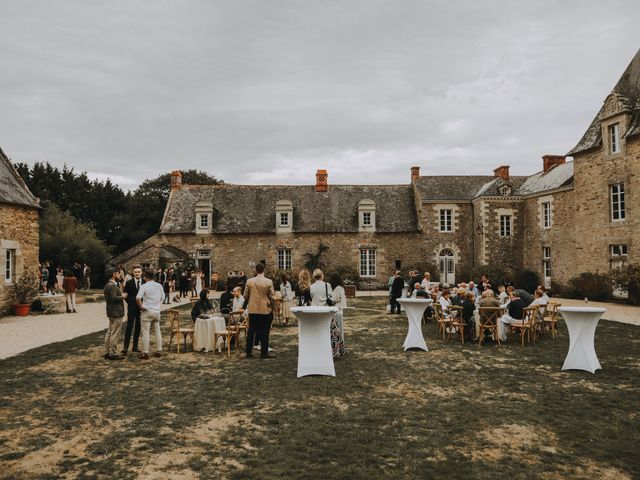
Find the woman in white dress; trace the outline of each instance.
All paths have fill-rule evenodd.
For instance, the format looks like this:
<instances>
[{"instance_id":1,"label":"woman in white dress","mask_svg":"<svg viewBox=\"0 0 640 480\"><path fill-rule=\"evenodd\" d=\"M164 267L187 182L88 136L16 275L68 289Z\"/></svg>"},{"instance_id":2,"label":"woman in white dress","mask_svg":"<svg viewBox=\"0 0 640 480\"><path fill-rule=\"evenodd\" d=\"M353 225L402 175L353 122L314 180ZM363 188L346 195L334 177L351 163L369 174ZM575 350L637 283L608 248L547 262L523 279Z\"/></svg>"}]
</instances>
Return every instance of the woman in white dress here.
<instances>
[{"instance_id":1,"label":"woman in white dress","mask_svg":"<svg viewBox=\"0 0 640 480\"><path fill-rule=\"evenodd\" d=\"M293 299L293 293L291 283L290 283L286 274L282 274L281 279L280 292L282 297L281 310L284 325L288 325L288 322L291 315L290 309L291 303Z\"/></svg>"},{"instance_id":2,"label":"woman in white dress","mask_svg":"<svg viewBox=\"0 0 640 480\"><path fill-rule=\"evenodd\" d=\"M346 294L342 284L342 280L339 274L335 273L331 275L330 282L332 289L332 298L338 310L333 319L331 333L333 356L336 357L344 355L347 352L344 338L344 327L343 316L344 310L347 306ZM335 322L335 329L333 326Z\"/></svg>"},{"instance_id":3,"label":"woman in white dress","mask_svg":"<svg viewBox=\"0 0 640 480\"><path fill-rule=\"evenodd\" d=\"M199 296L201 291L202 291L202 275L203 275L201 270L197 270L196 273L196 279L195 288L197 295L198 296Z\"/></svg>"}]
</instances>

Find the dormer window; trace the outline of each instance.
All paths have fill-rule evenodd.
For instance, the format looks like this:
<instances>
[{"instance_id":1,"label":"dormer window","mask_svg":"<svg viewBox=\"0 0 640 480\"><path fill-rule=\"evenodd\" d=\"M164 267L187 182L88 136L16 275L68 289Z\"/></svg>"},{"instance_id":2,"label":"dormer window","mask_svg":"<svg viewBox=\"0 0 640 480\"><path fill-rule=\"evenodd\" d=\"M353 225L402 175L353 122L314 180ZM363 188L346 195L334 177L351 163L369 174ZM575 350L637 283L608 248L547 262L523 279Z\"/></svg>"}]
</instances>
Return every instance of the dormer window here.
<instances>
[{"instance_id":1,"label":"dormer window","mask_svg":"<svg viewBox=\"0 0 640 480\"><path fill-rule=\"evenodd\" d=\"M620 127L619 123L615 123L608 126L609 140L610 150L610 154L616 154L620 152Z\"/></svg>"},{"instance_id":2,"label":"dormer window","mask_svg":"<svg viewBox=\"0 0 640 480\"><path fill-rule=\"evenodd\" d=\"M293 215L293 205L291 201L287 200L280 200L276 202L276 216L275 220L276 226L276 233L292 233Z\"/></svg>"},{"instance_id":3,"label":"dormer window","mask_svg":"<svg viewBox=\"0 0 640 480\"><path fill-rule=\"evenodd\" d=\"M372 232L375 231L376 219L375 221L376 206L375 202L368 199L363 199L358 204L358 209L359 231L363 232L370 231Z\"/></svg>"},{"instance_id":4,"label":"dormer window","mask_svg":"<svg viewBox=\"0 0 640 480\"><path fill-rule=\"evenodd\" d=\"M509 196L511 193L511 189L509 186L505 185L499 188L499 191L500 195L505 196Z\"/></svg>"},{"instance_id":5,"label":"dormer window","mask_svg":"<svg viewBox=\"0 0 640 480\"><path fill-rule=\"evenodd\" d=\"M213 208L213 204L210 202L202 201L196 203L195 208L195 216L196 214L195 223L196 226L195 231L196 234L209 234L212 232Z\"/></svg>"}]
</instances>

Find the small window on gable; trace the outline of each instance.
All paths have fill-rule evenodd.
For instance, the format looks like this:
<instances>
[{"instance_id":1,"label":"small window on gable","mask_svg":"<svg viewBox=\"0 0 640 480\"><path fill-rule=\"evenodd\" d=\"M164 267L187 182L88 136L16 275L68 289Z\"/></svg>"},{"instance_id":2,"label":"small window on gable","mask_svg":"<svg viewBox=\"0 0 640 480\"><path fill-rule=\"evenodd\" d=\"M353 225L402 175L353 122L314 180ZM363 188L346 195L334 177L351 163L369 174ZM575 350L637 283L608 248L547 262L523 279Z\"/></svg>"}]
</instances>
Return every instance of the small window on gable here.
<instances>
[{"instance_id":1,"label":"small window on gable","mask_svg":"<svg viewBox=\"0 0 640 480\"><path fill-rule=\"evenodd\" d=\"M362 199L358 204L358 215L359 231L375 231L376 225L376 205L374 201L367 199Z\"/></svg>"},{"instance_id":2,"label":"small window on gable","mask_svg":"<svg viewBox=\"0 0 640 480\"><path fill-rule=\"evenodd\" d=\"M499 188L499 191L500 195L505 196L509 196L511 193L511 189L509 186L505 185Z\"/></svg>"},{"instance_id":3,"label":"small window on gable","mask_svg":"<svg viewBox=\"0 0 640 480\"><path fill-rule=\"evenodd\" d=\"M283 227L288 227L289 225L289 212L280 212L280 226Z\"/></svg>"}]
</instances>

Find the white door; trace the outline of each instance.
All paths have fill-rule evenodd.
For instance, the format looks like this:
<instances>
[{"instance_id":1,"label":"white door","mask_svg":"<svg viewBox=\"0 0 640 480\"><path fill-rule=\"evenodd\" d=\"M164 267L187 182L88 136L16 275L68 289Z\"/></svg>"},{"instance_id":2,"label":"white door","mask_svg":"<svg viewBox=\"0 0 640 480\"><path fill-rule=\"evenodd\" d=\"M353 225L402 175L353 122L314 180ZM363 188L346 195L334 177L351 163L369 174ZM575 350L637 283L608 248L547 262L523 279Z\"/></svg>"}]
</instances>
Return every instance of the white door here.
<instances>
[{"instance_id":1,"label":"white door","mask_svg":"<svg viewBox=\"0 0 640 480\"><path fill-rule=\"evenodd\" d=\"M444 284L445 283L451 286L455 284L455 257L453 251L450 249L443 249L440 253L439 257L440 277L440 282Z\"/></svg>"}]
</instances>

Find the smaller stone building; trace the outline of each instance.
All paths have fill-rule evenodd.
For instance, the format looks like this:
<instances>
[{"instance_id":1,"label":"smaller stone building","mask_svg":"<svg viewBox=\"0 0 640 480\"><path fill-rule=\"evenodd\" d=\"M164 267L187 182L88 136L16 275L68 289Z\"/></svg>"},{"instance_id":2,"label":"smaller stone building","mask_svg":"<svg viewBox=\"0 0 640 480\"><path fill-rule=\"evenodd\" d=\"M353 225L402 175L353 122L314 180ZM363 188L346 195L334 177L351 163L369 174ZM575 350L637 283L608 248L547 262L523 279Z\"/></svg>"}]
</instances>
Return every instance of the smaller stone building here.
<instances>
[{"instance_id":1,"label":"smaller stone building","mask_svg":"<svg viewBox=\"0 0 640 480\"><path fill-rule=\"evenodd\" d=\"M38 280L39 244L39 216L40 208L38 199L33 196L2 150L0 150L0 269L2 277L0 281L0 313L8 312L15 303L15 283L25 276Z\"/></svg>"}]
</instances>

